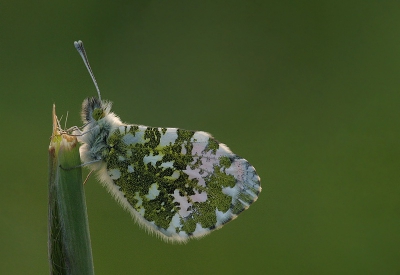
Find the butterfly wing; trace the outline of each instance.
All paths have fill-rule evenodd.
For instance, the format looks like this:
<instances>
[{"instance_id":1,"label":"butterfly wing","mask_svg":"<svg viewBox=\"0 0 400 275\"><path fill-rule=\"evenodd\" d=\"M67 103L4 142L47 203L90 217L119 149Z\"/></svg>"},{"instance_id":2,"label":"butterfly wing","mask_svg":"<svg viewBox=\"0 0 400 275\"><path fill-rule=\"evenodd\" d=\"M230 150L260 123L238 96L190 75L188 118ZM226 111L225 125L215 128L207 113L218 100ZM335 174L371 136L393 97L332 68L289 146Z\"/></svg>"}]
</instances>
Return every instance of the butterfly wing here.
<instances>
[{"instance_id":1,"label":"butterfly wing","mask_svg":"<svg viewBox=\"0 0 400 275\"><path fill-rule=\"evenodd\" d=\"M254 168L244 159L232 153L227 146L218 142L207 133L198 131L191 131L173 128L157 128L134 125L124 125L119 127L111 133L107 141L107 147L102 153L105 165L100 172L100 177L119 202L126 208L139 223L167 240L176 241L185 241L191 237L200 237L215 229L219 228L234 218L256 200L261 189L260 180Z\"/></svg>"}]
</instances>

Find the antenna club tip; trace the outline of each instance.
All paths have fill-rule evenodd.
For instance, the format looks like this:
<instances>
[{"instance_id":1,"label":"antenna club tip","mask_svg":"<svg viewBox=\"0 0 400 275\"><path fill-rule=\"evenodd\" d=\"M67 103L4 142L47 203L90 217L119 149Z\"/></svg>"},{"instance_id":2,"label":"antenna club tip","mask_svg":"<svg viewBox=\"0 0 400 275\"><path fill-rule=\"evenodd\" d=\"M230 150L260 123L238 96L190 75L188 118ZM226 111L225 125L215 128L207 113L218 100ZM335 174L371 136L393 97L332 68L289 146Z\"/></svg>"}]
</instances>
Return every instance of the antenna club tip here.
<instances>
[{"instance_id":1,"label":"antenna club tip","mask_svg":"<svg viewBox=\"0 0 400 275\"><path fill-rule=\"evenodd\" d=\"M77 47L77 49L83 46L83 42L80 40L76 41L74 41L74 45L76 49Z\"/></svg>"}]
</instances>

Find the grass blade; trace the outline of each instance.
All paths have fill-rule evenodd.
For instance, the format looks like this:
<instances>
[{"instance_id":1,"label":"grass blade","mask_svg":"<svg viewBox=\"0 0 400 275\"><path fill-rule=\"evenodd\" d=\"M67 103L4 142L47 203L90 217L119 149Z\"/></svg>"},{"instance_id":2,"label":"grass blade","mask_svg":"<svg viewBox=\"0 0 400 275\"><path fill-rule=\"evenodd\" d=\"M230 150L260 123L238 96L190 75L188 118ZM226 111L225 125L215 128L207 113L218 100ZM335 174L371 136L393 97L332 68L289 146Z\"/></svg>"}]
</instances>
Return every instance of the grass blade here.
<instances>
[{"instance_id":1,"label":"grass blade","mask_svg":"<svg viewBox=\"0 0 400 275\"><path fill-rule=\"evenodd\" d=\"M94 274L89 230L84 191L82 179L82 169L80 166L79 147L76 138L72 136L61 134L58 128L58 122L55 112L55 108L53 105L53 133L49 148L49 201L48 224L48 246L50 269L50 274Z\"/></svg>"}]
</instances>

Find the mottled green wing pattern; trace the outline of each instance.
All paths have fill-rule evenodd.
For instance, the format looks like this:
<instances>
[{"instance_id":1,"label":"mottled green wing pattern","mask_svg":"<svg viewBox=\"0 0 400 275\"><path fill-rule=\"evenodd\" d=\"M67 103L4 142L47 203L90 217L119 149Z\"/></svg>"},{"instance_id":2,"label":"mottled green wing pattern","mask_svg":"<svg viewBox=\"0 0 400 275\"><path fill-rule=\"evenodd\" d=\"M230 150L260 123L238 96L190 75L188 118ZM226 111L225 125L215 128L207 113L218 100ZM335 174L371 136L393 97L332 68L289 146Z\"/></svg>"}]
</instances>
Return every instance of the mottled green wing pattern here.
<instances>
[{"instance_id":1,"label":"mottled green wing pattern","mask_svg":"<svg viewBox=\"0 0 400 275\"><path fill-rule=\"evenodd\" d=\"M108 187L116 197L131 213L140 224L161 236L172 241L184 241L191 237L200 237L221 226L234 218L256 200L261 189L260 180L255 170L246 160L235 155L223 144L219 143L207 133L170 128L156 128L134 125L124 125L111 132L107 140L107 145L102 152L102 157L106 164L106 175L102 176L104 182L108 183Z\"/></svg>"}]
</instances>

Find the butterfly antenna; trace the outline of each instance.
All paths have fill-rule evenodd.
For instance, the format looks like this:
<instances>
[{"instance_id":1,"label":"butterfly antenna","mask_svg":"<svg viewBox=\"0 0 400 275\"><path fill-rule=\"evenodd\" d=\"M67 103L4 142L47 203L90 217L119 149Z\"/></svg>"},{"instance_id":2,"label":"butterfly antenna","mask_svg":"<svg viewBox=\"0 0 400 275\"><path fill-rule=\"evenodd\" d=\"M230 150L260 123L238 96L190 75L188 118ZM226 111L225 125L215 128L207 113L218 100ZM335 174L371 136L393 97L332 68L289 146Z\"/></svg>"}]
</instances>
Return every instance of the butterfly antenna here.
<instances>
[{"instance_id":1,"label":"butterfly antenna","mask_svg":"<svg viewBox=\"0 0 400 275\"><path fill-rule=\"evenodd\" d=\"M68 116L68 111L67 111L65 120L64 125L64 129L68 129L66 128Z\"/></svg>"},{"instance_id":2,"label":"butterfly antenna","mask_svg":"<svg viewBox=\"0 0 400 275\"><path fill-rule=\"evenodd\" d=\"M74 45L77 50L82 58L85 65L92 79L98 93L99 100L101 101L101 97L99 88L97 82L95 78L92 70L90 66L88 58L86 52L84 48L83 42L80 40L74 42Z\"/></svg>"}]
</instances>

